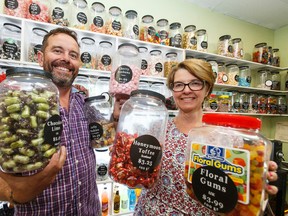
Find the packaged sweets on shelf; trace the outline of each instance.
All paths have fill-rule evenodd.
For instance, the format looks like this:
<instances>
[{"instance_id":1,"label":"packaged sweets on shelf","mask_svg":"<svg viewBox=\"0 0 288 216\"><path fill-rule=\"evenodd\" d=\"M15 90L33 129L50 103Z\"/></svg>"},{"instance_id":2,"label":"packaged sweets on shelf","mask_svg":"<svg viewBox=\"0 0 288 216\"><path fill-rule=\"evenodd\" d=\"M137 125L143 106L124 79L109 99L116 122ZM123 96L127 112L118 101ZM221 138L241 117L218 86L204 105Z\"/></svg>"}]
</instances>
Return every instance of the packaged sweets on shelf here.
<instances>
[{"instance_id":1,"label":"packaged sweets on shelf","mask_svg":"<svg viewBox=\"0 0 288 216\"><path fill-rule=\"evenodd\" d=\"M131 188L152 188L158 180L161 164L162 155L164 148L164 144L166 129L166 125L168 118L168 113L165 104L165 97L157 92L146 90L137 90L131 92L131 96L123 105L120 114L116 135L116 139L112 148L109 166L109 175L113 181L126 185Z\"/></svg>"},{"instance_id":2,"label":"packaged sweets on shelf","mask_svg":"<svg viewBox=\"0 0 288 216\"><path fill-rule=\"evenodd\" d=\"M187 188L187 192L193 199L197 199L204 206L217 214L225 216L238 216L242 215L257 216L262 215L266 199L265 195L266 175L268 163L272 150L272 146L271 142L259 133L261 126L261 120L253 117L224 114L218 114L204 114L203 119L203 126L193 129L189 132L184 175Z\"/></svg>"}]
</instances>

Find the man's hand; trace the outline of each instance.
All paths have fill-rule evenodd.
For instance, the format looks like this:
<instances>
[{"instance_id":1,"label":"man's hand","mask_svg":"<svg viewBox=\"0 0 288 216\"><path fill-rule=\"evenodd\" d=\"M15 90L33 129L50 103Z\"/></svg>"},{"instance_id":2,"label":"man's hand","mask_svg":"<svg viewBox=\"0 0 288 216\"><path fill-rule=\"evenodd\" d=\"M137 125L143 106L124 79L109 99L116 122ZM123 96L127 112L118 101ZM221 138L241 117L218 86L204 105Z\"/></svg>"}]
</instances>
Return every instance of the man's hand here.
<instances>
[{"instance_id":1,"label":"man's hand","mask_svg":"<svg viewBox=\"0 0 288 216\"><path fill-rule=\"evenodd\" d=\"M21 203L25 203L31 201L45 189L53 182L55 178L57 173L61 170L65 162L67 153L66 148L62 146L59 152L55 153L52 157L49 163L43 170L36 174L31 176L17 176L10 174L4 173L0 171L0 183L3 180L7 183L5 189L5 195L7 199L6 201Z\"/></svg>"}]
</instances>

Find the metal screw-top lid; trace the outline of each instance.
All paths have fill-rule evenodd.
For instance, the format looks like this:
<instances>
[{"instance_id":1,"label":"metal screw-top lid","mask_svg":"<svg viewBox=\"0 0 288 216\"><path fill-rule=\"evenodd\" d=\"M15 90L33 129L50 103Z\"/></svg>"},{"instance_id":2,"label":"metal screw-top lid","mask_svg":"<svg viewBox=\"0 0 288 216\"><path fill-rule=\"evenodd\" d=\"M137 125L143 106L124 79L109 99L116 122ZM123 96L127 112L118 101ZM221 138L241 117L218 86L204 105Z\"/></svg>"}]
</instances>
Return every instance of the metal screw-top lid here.
<instances>
[{"instance_id":1,"label":"metal screw-top lid","mask_svg":"<svg viewBox=\"0 0 288 216\"><path fill-rule=\"evenodd\" d=\"M6 76L12 76L16 75L23 74L27 76L39 75L44 76L50 79L52 79L52 77L51 73L49 73L45 71L40 69L28 68L18 67L14 67L16 68L10 68L6 70Z\"/></svg>"}]
</instances>

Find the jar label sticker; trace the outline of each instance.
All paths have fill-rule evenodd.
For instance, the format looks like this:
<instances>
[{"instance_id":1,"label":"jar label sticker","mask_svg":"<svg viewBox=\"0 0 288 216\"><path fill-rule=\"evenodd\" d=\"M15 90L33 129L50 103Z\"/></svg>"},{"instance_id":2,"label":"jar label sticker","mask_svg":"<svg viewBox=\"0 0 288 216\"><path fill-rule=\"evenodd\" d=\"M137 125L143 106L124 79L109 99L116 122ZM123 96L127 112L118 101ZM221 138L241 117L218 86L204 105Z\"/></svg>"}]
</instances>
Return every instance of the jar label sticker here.
<instances>
[{"instance_id":1,"label":"jar label sticker","mask_svg":"<svg viewBox=\"0 0 288 216\"><path fill-rule=\"evenodd\" d=\"M132 80L133 72L131 68L129 66L125 65L122 65L118 67L115 73L115 80L119 83L124 84L130 82Z\"/></svg>"},{"instance_id":2,"label":"jar label sticker","mask_svg":"<svg viewBox=\"0 0 288 216\"><path fill-rule=\"evenodd\" d=\"M121 23L118 21L114 20L112 23L112 28L116 31L120 31L121 29Z\"/></svg>"},{"instance_id":3,"label":"jar label sticker","mask_svg":"<svg viewBox=\"0 0 288 216\"><path fill-rule=\"evenodd\" d=\"M168 38L168 32L164 30L162 30L159 32L159 36L161 40L164 40Z\"/></svg>"},{"instance_id":4,"label":"jar label sticker","mask_svg":"<svg viewBox=\"0 0 288 216\"><path fill-rule=\"evenodd\" d=\"M100 123L94 122L92 123L90 123L89 126L90 139L93 140L97 140L101 138L103 134L103 129L102 125L98 124Z\"/></svg>"},{"instance_id":5,"label":"jar label sticker","mask_svg":"<svg viewBox=\"0 0 288 216\"><path fill-rule=\"evenodd\" d=\"M57 146L59 145L61 140L61 136L63 128L61 117L58 115L53 115L47 120L45 125L44 128L44 143L51 144L49 145Z\"/></svg>"},{"instance_id":6,"label":"jar label sticker","mask_svg":"<svg viewBox=\"0 0 288 216\"><path fill-rule=\"evenodd\" d=\"M97 171L97 174L101 177L105 177L108 173L108 164L102 163L98 164L97 165L97 169L96 167Z\"/></svg>"},{"instance_id":7,"label":"jar label sticker","mask_svg":"<svg viewBox=\"0 0 288 216\"><path fill-rule=\"evenodd\" d=\"M233 53L233 46L231 45L228 46L228 51L229 53Z\"/></svg>"},{"instance_id":8,"label":"jar label sticker","mask_svg":"<svg viewBox=\"0 0 288 216\"><path fill-rule=\"evenodd\" d=\"M85 13L81 12L80 11L77 15L77 19L79 23L84 24L88 23L87 22L87 17Z\"/></svg>"},{"instance_id":9,"label":"jar label sticker","mask_svg":"<svg viewBox=\"0 0 288 216\"><path fill-rule=\"evenodd\" d=\"M194 35L192 38L191 36L190 43L191 45L196 46L197 44L197 39Z\"/></svg>"},{"instance_id":10,"label":"jar label sticker","mask_svg":"<svg viewBox=\"0 0 288 216\"><path fill-rule=\"evenodd\" d=\"M272 86L272 81L270 80L266 80L265 82L265 86L270 87Z\"/></svg>"},{"instance_id":11,"label":"jar label sticker","mask_svg":"<svg viewBox=\"0 0 288 216\"><path fill-rule=\"evenodd\" d=\"M228 76L225 74L223 74L222 78L223 82L227 82L228 80Z\"/></svg>"},{"instance_id":12,"label":"jar label sticker","mask_svg":"<svg viewBox=\"0 0 288 216\"><path fill-rule=\"evenodd\" d=\"M153 38L155 36L156 32L155 28L151 26L149 26L148 29L148 35L152 36Z\"/></svg>"},{"instance_id":13,"label":"jar label sticker","mask_svg":"<svg viewBox=\"0 0 288 216\"><path fill-rule=\"evenodd\" d=\"M186 162L186 166L185 170L186 176L185 175L187 187L192 190L199 201L208 208L216 212L225 213L233 210L237 202L244 204L250 204L250 199L249 195L250 189L250 152L244 149L225 147L225 148L217 146L197 143L192 143L189 158ZM264 156L264 147L262 152ZM227 199L228 193L229 195L229 199ZM261 174L259 179L262 179Z\"/></svg>"},{"instance_id":14,"label":"jar label sticker","mask_svg":"<svg viewBox=\"0 0 288 216\"><path fill-rule=\"evenodd\" d=\"M88 52L83 52L81 55L80 60L81 58L82 63L86 64L91 62L91 60L92 58L90 53Z\"/></svg>"},{"instance_id":15,"label":"jar label sticker","mask_svg":"<svg viewBox=\"0 0 288 216\"><path fill-rule=\"evenodd\" d=\"M237 83L239 79L239 75L235 75L234 78L234 79Z\"/></svg>"},{"instance_id":16,"label":"jar label sticker","mask_svg":"<svg viewBox=\"0 0 288 216\"><path fill-rule=\"evenodd\" d=\"M18 6L18 1L16 0L5 0L5 6L6 8L14 10L18 8L19 4Z\"/></svg>"},{"instance_id":17,"label":"jar label sticker","mask_svg":"<svg viewBox=\"0 0 288 216\"><path fill-rule=\"evenodd\" d=\"M148 67L148 61L147 63L146 59L142 59L141 64L141 68L142 70L146 70Z\"/></svg>"},{"instance_id":18,"label":"jar label sticker","mask_svg":"<svg viewBox=\"0 0 288 216\"><path fill-rule=\"evenodd\" d=\"M240 107L240 102L234 102L233 105L234 110L235 109L239 109Z\"/></svg>"},{"instance_id":19,"label":"jar label sticker","mask_svg":"<svg viewBox=\"0 0 288 216\"><path fill-rule=\"evenodd\" d=\"M104 23L104 21L102 17L100 16L95 16L93 20L93 24L98 27L103 27Z\"/></svg>"},{"instance_id":20,"label":"jar label sticker","mask_svg":"<svg viewBox=\"0 0 288 216\"><path fill-rule=\"evenodd\" d=\"M105 66L109 66L112 62L112 60L110 56L108 55L103 55L101 59L101 63Z\"/></svg>"},{"instance_id":21,"label":"jar label sticker","mask_svg":"<svg viewBox=\"0 0 288 216\"><path fill-rule=\"evenodd\" d=\"M258 104L259 103L255 102L253 104L252 102L252 107L254 110L258 110Z\"/></svg>"},{"instance_id":22,"label":"jar label sticker","mask_svg":"<svg viewBox=\"0 0 288 216\"><path fill-rule=\"evenodd\" d=\"M201 42L201 46L203 49L207 49L208 47L208 42L207 41L203 41Z\"/></svg>"},{"instance_id":23,"label":"jar label sticker","mask_svg":"<svg viewBox=\"0 0 288 216\"><path fill-rule=\"evenodd\" d=\"M247 110L248 110L249 106L249 103L248 102L244 102L242 105L242 109Z\"/></svg>"},{"instance_id":24,"label":"jar label sticker","mask_svg":"<svg viewBox=\"0 0 288 216\"><path fill-rule=\"evenodd\" d=\"M139 34L139 26L138 25L134 25L133 28L133 30L134 34L138 36Z\"/></svg>"},{"instance_id":25,"label":"jar label sticker","mask_svg":"<svg viewBox=\"0 0 288 216\"><path fill-rule=\"evenodd\" d=\"M163 66L161 62L159 62L155 64L155 71L159 73L161 73L163 69Z\"/></svg>"},{"instance_id":26,"label":"jar label sticker","mask_svg":"<svg viewBox=\"0 0 288 216\"><path fill-rule=\"evenodd\" d=\"M64 13L63 9L59 7L55 7L52 12L52 17L55 19L62 19L64 17Z\"/></svg>"},{"instance_id":27,"label":"jar label sticker","mask_svg":"<svg viewBox=\"0 0 288 216\"><path fill-rule=\"evenodd\" d=\"M39 5L35 3L31 3L29 7L29 13L32 15L39 15L41 13L41 9Z\"/></svg>"},{"instance_id":28,"label":"jar label sticker","mask_svg":"<svg viewBox=\"0 0 288 216\"><path fill-rule=\"evenodd\" d=\"M34 53L34 55L37 55L38 51L41 51L42 47L42 44L38 44L33 47Z\"/></svg>"},{"instance_id":29,"label":"jar label sticker","mask_svg":"<svg viewBox=\"0 0 288 216\"><path fill-rule=\"evenodd\" d=\"M159 142L154 136L148 135L143 135L138 137L133 141L133 142L131 146L130 153L130 155L133 166L140 170L144 171L153 172L154 168L159 165L162 157L162 148Z\"/></svg>"},{"instance_id":30,"label":"jar label sticker","mask_svg":"<svg viewBox=\"0 0 288 216\"><path fill-rule=\"evenodd\" d=\"M218 108L218 103L214 101L212 102L210 102L210 108L213 110L217 110Z\"/></svg>"},{"instance_id":31,"label":"jar label sticker","mask_svg":"<svg viewBox=\"0 0 288 216\"><path fill-rule=\"evenodd\" d=\"M3 47L4 52L8 54L14 55L16 54L18 50L18 46L17 45L13 39L7 39L3 44L2 49Z\"/></svg>"},{"instance_id":32,"label":"jar label sticker","mask_svg":"<svg viewBox=\"0 0 288 216\"><path fill-rule=\"evenodd\" d=\"M251 76L247 76L246 79L246 81L247 83L251 83Z\"/></svg>"},{"instance_id":33,"label":"jar label sticker","mask_svg":"<svg viewBox=\"0 0 288 216\"><path fill-rule=\"evenodd\" d=\"M272 81L271 90L280 90L280 82L278 81Z\"/></svg>"}]
</instances>

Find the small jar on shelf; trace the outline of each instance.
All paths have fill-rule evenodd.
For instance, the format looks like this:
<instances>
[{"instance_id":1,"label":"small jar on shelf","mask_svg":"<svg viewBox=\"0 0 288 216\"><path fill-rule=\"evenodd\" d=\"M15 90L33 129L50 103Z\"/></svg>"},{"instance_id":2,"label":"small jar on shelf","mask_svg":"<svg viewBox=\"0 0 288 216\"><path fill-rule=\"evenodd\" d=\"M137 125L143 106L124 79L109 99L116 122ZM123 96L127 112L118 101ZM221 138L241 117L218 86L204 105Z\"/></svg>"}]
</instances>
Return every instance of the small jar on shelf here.
<instances>
[{"instance_id":1,"label":"small jar on shelf","mask_svg":"<svg viewBox=\"0 0 288 216\"><path fill-rule=\"evenodd\" d=\"M253 62L259 62L257 63L267 64L268 62L268 50L267 43L259 43L254 46L253 57Z\"/></svg>"},{"instance_id":2,"label":"small jar on shelf","mask_svg":"<svg viewBox=\"0 0 288 216\"><path fill-rule=\"evenodd\" d=\"M285 86L285 91L288 91L288 72L287 70L285 77L285 84L284 82Z\"/></svg>"},{"instance_id":3,"label":"small jar on shelf","mask_svg":"<svg viewBox=\"0 0 288 216\"><path fill-rule=\"evenodd\" d=\"M277 97L277 110L278 108L277 113L280 114L287 114L287 101L286 96L283 96L281 95Z\"/></svg>"},{"instance_id":4,"label":"small jar on shelf","mask_svg":"<svg viewBox=\"0 0 288 216\"><path fill-rule=\"evenodd\" d=\"M171 23L169 27L169 46L180 48L182 47L182 36L183 32L181 24L182 23L176 22L172 23Z\"/></svg>"},{"instance_id":5,"label":"small jar on shelf","mask_svg":"<svg viewBox=\"0 0 288 216\"><path fill-rule=\"evenodd\" d=\"M160 50L151 50L150 53L150 61L149 68L150 72L149 75L156 77L164 77L164 67L162 55L162 51Z\"/></svg>"},{"instance_id":6,"label":"small jar on shelf","mask_svg":"<svg viewBox=\"0 0 288 216\"><path fill-rule=\"evenodd\" d=\"M96 2L92 3L90 11L90 17L89 30L93 32L106 33L106 29L105 25L107 20L107 15L104 4L103 4L99 2Z\"/></svg>"},{"instance_id":7,"label":"small jar on shelf","mask_svg":"<svg viewBox=\"0 0 288 216\"><path fill-rule=\"evenodd\" d=\"M250 93L249 96L249 104L248 113L258 113L258 95L255 93Z\"/></svg>"},{"instance_id":8,"label":"small jar on shelf","mask_svg":"<svg viewBox=\"0 0 288 216\"><path fill-rule=\"evenodd\" d=\"M78 74L73 83L73 91L77 92L85 96L85 97L89 97L91 92L91 88L92 86L88 75L82 74Z\"/></svg>"},{"instance_id":9,"label":"small jar on shelf","mask_svg":"<svg viewBox=\"0 0 288 216\"><path fill-rule=\"evenodd\" d=\"M142 70L141 74L144 75L149 75L149 57L148 48L143 46L139 46L141 47L138 47L139 51L139 54L141 58L141 72Z\"/></svg>"},{"instance_id":10,"label":"small jar on shelf","mask_svg":"<svg viewBox=\"0 0 288 216\"><path fill-rule=\"evenodd\" d=\"M231 35L224 35L220 37L219 38L217 49L218 50L217 53L219 55L230 57L233 57L233 47L231 41Z\"/></svg>"},{"instance_id":11,"label":"small jar on shelf","mask_svg":"<svg viewBox=\"0 0 288 216\"><path fill-rule=\"evenodd\" d=\"M82 68L95 69L96 67L96 50L95 41L93 38L87 37L82 37L81 40L81 44L80 49L81 53L80 58L82 64L81 66Z\"/></svg>"},{"instance_id":12,"label":"small jar on shelf","mask_svg":"<svg viewBox=\"0 0 288 216\"><path fill-rule=\"evenodd\" d=\"M14 1L8 0L4 0L3 9L4 14L16 17L25 18L27 18L27 14L28 10L29 1L25 0L20 0Z\"/></svg>"},{"instance_id":13,"label":"small jar on shelf","mask_svg":"<svg viewBox=\"0 0 288 216\"><path fill-rule=\"evenodd\" d=\"M96 81L95 86L94 84L94 88L92 88L92 92L93 96L101 95L101 94L105 92L109 92L109 82L110 78L108 77L103 76L99 76Z\"/></svg>"},{"instance_id":14,"label":"small jar on shelf","mask_svg":"<svg viewBox=\"0 0 288 216\"><path fill-rule=\"evenodd\" d=\"M106 24L106 33L111 35L118 36L123 36L123 22L122 11L119 7L115 6L113 6L109 8L108 18Z\"/></svg>"},{"instance_id":15,"label":"small jar on shelf","mask_svg":"<svg viewBox=\"0 0 288 216\"><path fill-rule=\"evenodd\" d=\"M258 80L257 86L255 87L259 88L266 89L271 89L272 82L271 79L271 74L269 70L265 69L262 69L258 71L257 75L256 80Z\"/></svg>"},{"instance_id":16,"label":"small jar on shelf","mask_svg":"<svg viewBox=\"0 0 288 216\"><path fill-rule=\"evenodd\" d=\"M50 1L48 0L32 0L28 6L27 20L28 19L29 19L37 21L49 23L50 21Z\"/></svg>"},{"instance_id":17,"label":"small jar on shelf","mask_svg":"<svg viewBox=\"0 0 288 216\"><path fill-rule=\"evenodd\" d=\"M96 59L97 57L96 64L97 64L96 69L98 70L111 71L112 69L112 63L113 59L112 55L113 50L112 49L112 43L109 41L100 41L99 44L99 49L100 49L98 53Z\"/></svg>"},{"instance_id":18,"label":"small jar on shelf","mask_svg":"<svg viewBox=\"0 0 288 216\"><path fill-rule=\"evenodd\" d=\"M243 59L244 57L243 43L241 38L235 38L233 39L232 39L233 55L233 57L239 59Z\"/></svg>"},{"instance_id":19,"label":"small jar on shelf","mask_svg":"<svg viewBox=\"0 0 288 216\"><path fill-rule=\"evenodd\" d=\"M210 112L217 112L219 106L218 103L217 95L216 94L212 92L210 95L210 97L204 101L203 111Z\"/></svg>"},{"instance_id":20,"label":"small jar on shelf","mask_svg":"<svg viewBox=\"0 0 288 216\"><path fill-rule=\"evenodd\" d=\"M225 84L232 85L238 85L239 77L239 67L235 64L228 64L227 66L226 64L226 69L227 77L228 79L226 83L225 81Z\"/></svg>"},{"instance_id":21,"label":"small jar on shelf","mask_svg":"<svg viewBox=\"0 0 288 216\"><path fill-rule=\"evenodd\" d=\"M108 148L104 148L102 149L95 149L96 159L97 157L96 164L96 171L97 175L96 176L96 180L102 182L100 181L104 181L108 180L108 171L109 157L109 153Z\"/></svg>"},{"instance_id":22,"label":"small jar on shelf","mask_svg":"<svg viewBox=\"0 0 288 216\"><path fill-rule=\"evenodd\" d=\"M218 104L219 106L217 112L228 112L230 111L231 103L230 99L230 95L225 93L221 93L218 97Z\"/></svg>"},{"instance_id":23,"label":"small jar on shelf","mask_svg":"<svg viewBox=\"0 0 288 216\"><path fill-rule=\"evenodd\" d=\"M217 61L210 59L212 60L207 60L207 62L211 64L212 69L215 79L215 84L217 82L218 74L218 65Z\"/></svg>"},{"instance_id":24,"label":"small jar on shelf","mask_svg":"<svg viewBox=\"0 0 288 216\"><path fill-rule=\"evenodd\" d=\"M143 41L150 42L154 43L156 31L156 26L154 21L154 17L151 15L144 15L142 18L142 20L140 26L140 40Z\"/></svg>"},{"instance_id":25,"label":"small jar on shelf","mask_svg":"<svg viewBox=\"0 0 288 216\"><path fill-rule=\"evenodd\" d=\"M271 90L280 90L281 86L281 77L279 71L271 71L271 82L272 80Z\"/></svg>"},{"instance_id":26,"label":"small jar on shelf","mask_svg":"<svg viewBox=\"0 0 288 216\"><path fill-rule=\"evenodd\" d=\"M270 114L277 114L278 108L277 97L274 95L268 95L267 100L267 113Z\"/></svg>"},{"instance_id":27,"label":"small jar on shelf","mask_svg":"<svg viewBox=\"0 0 288 216\"><path fill-rule=\"evenodd\" d=\"M70 27L76 28L82 30L86 30L88 29L89 11L88 9L86 0L73 0L72 4L71 5L71 11L74 11L71 13L70 22Z\"/></svg>"},{"instance_id":28,"label":"small jar on shelf","mask_svg":"<svg viewBox=\"0 0 288 216\"><path fill-rule=\"evenodd\" d=\"M38 58L37 55L38 51L41 51L42 46L42 42L43 38L48 32L48 31L42 28L34 27L32 30L32 35L28 50L28 61L31 62L38 62Z\"/></svg>"},{"instance_id":29,"label":"small jar on shelf","mask_svg":"<svg viewBox=\"0 0 288 216\"><path fill-rule=\"evenodd\" d=\"M231 109L230 111L234 113L238 113L239 112L241 107L240 100L240 93L237 91L232 91L231 94L232 94L231 99Z\"/></svg>"},{"instance_id":30,"label":"small jar on shelf","mask_svg":"<svg viewBox=\"0 0 288 216\"><path fill-rule=\"evenodd\" d=\"M207 31L204 29L200 29L198 30L197 30L195 34L196 34L197 44L197 51L207 52L208 46L208 38Z\"/></svg>"},{"instance_id":31,"label":"small jar on shelf","mask_svg":"<svg viewBox=\"0 0 288 216\"><path fill-rule=\"evenodd\" d=\"M139 83L138 89L149 90L150 90L150 85L148 81L144 80L140 80Z\"/></svg>"},{"instance_id":32,"label":"small jar on shelf","mask_svg":"<svg viewBox=\"0 0 288 216\"><path fill-rule=\"evenodd\" d=\"M273 50L272 48L272 66L279 67L280 67L280 55L279 50L278 48L274 48Z\"/></svg>"},{"instance_id":33,"label":"small jar on shelf","mask_svg":"<svg viewBox=\"0 0 288 216\"><path fill-rule=\"evenodd\" d=\"M129 10L127 11L126 11L123 22L123 37L127 37L126 38L138 40L139 38L139 24L138 13L134 10Z\"/></svg>"},{"instance_id":34,"label":"small jar on shelf","mask_svg":"<svg viewBox=\"0 0 288 216\"><path fill-rule=\"evenodd\" d=\"M257 99L258 103L258 111L257 113L263 114L267 114L268 111L268 107L267 96L263 94L259 94Z\"/></svg>"},{"instance_id":35,"label":"small jar on shelf","mask_svg":"<svg viewBox=\"0 0 288 216\"><path fill-rule=\"evenodd\" d=\"M164 45L169 45L169 23L167 19L159 19L156 24L157 32L155 38L155 42Z\"/></svg>"},{"instance_id":36,"label":"small jar on shelf","mask_svg":"<svg viewBox=\"0 0 288 216\"><path fill-rule=\"evenodd\" d=\"M53 25L54 24L61 26L70 26L70 15L69 17L70 8L71 4L70 6L69 0L51 0L51 4L50 15L51 18L50 21Z\"/></svg>"},{"instance_id":37,"label":"small jar on shelf","mask_svg":"<svg viewBox=\"0 0 288 216\"><path fill-rule=\"evenodd\" d=\"M194 25L189 25L184 28L183 39L183 41L182 45L183 49L187 49L196 50L197 48L197 44L196 33L195 35L196 31L196 26Z\"/></svg>"},{"instance_id":38,"label":"small jar on shelf","mask_svg":"<svg viewBox=\"0 0 288 216\"><path fill-rule=\"evenodd\" d=\"M249 66L240 66L239 69L239 75L238 84L239 86L250 87L251 85L251 72Z\"/></svg>"},{"instance_id":39,"label":"small jar on shelf","mask_svg":"<svg viewBox=\"0 0 288 216\"><path fill-rule=\"evenodd\" d=\"M218 70L217 81L215 81L219 84L224 84L226 83L228 79L227 80L226 67L224 63L225 62L217 62L218 64Z\"/></svg>"},{"instance_id":40,"label":"small jar on shelf","mask_svg":"<svg viewBox=\"0 0 288 216\"><path fill-rule=\"evenodd\" d=\"M177 55L177 53L175 52L169 52L167 53L166 54L166 58L164 64L164 77L168 77L168 74L171 72L172 68L178 64Z\"/></svg>"},{"instance_id":41,"label":"small jar on shelf","mask_svg":"<svg viewBox=\"0 0 288 216\"><path fill-rule=\"evenodd\" d=\"M249 107L249 96L248 94L244 92L240 92L239 95L240 108L239 112L242 113L248 113Z\"/></svg>"}]
</instances>

